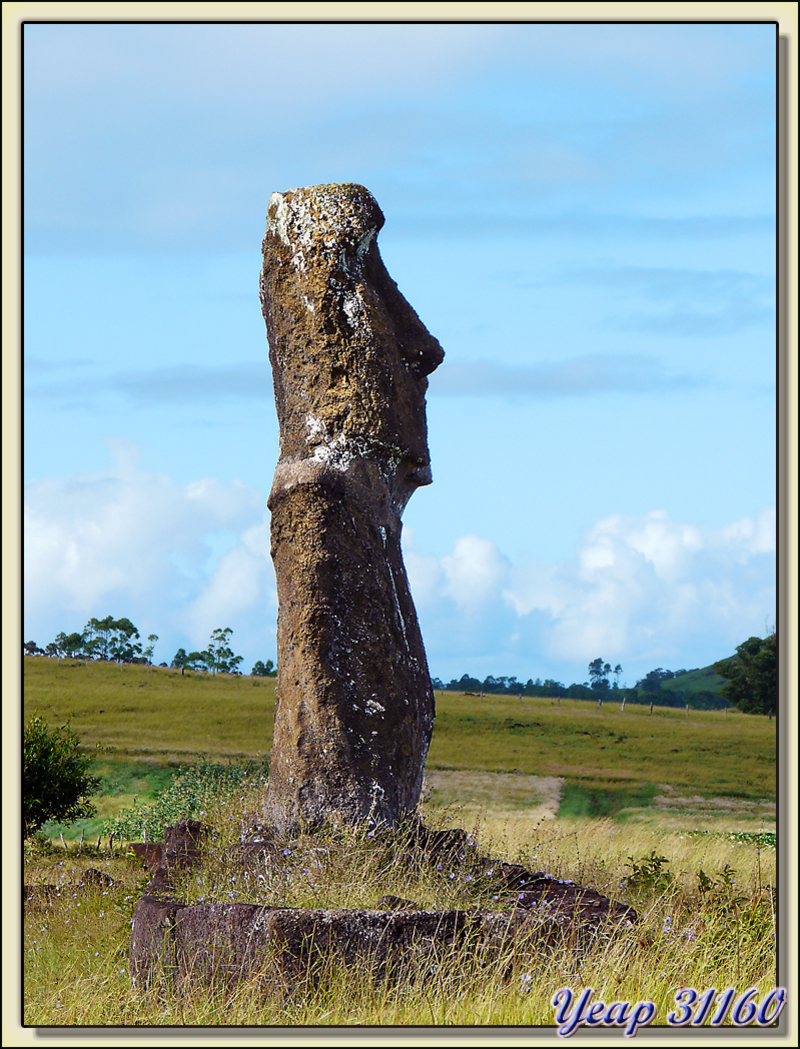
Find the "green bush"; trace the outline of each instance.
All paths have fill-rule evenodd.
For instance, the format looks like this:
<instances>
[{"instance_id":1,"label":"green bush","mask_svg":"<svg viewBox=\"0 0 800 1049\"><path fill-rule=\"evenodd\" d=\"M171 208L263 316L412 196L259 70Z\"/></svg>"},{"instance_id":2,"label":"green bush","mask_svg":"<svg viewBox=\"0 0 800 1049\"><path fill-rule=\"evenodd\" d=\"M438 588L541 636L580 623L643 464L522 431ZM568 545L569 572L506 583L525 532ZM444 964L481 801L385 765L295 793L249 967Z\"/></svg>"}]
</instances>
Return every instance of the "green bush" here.
<instances>
[{"instance_id":1,"label":"green bush","mask_svg":"<svg viewBox=\"0 0 800 1049\"><path fill-rule=\"evenodd\" d=\"M223 801L240 788L245 781L252 779L266 780L269 768L267 758L260 761L234 761L227 763L216 763L203 759L196 763L185 767L174 774L170 783L150 805L137 804L119 815L109 828L115 835L130 841L145 839L151 842L163 839L165 828L181 819L204 816L205 810Z\"/></svg>"},{"instance_id":2,"label":"green bush","mask_svg":"<svg viewBox=\"0 0 800 1049\"><path fill-rule=\"evenodd\" d=\"M48 821L69 822L94 815L95 810L88 800L98 790L100 781L89 773L91 759L80 751L80 740L67 724L61 728L50 730L46 720L35 714L24 728L23 751L23 831L25 839L34 834Z\"/></svg>"}]
</instances>

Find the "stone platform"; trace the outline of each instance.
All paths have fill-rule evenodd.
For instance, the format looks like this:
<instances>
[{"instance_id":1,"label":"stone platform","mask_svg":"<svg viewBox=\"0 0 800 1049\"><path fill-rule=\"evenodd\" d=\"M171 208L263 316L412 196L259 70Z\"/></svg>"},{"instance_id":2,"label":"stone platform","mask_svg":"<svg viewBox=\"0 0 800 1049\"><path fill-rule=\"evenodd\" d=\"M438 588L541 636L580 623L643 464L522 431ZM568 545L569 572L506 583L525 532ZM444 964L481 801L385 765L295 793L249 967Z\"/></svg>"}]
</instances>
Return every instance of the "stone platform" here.
<instances>
[{"instance_id":1,"label":"stone platform","mask_svg":"<svg viewBox=\"0 0 800 1049\"><path fill-rule=\"evenodd\" d=\"M289 993L323 973L328 962L360 967L378 981L388 978L418 979L442 962L464 950L480 962L495 963L506 957L510 964L516 951L585 949L597 936L610 936L637 923L636 911L596 892L517 865L486 860L497 880L507 891L513 890L513 905L504 910L424 910L408 900L385 896L376 901L375 909L303 909L244 903L186 903L171 896L170 879L175 870L201 861L202 826L194 821L183 821L166 831L163 862L135 909L130 950L131 975L135 987L195 985L232 987L242 980L258 980L266 993ZM246 864L258 843L252 843L239 858ZM438 832L457 837L465 832ZM470 857L470 863L482 862L481 857Z\"/></svg>"}]
</instances>

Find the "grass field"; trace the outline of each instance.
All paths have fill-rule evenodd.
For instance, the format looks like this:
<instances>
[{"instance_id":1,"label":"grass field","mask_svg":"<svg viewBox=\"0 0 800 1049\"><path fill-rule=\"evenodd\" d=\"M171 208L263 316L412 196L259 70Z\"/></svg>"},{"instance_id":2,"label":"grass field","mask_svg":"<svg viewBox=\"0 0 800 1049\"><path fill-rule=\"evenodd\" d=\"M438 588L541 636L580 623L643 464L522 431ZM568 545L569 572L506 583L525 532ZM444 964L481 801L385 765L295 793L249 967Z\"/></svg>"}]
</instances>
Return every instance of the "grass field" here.
<instances>
[{"instance_id":1,"label":"grass field","mask_svg":"<svg viewBox=\"0 0 800 1049\"><path fill-rule=\"evenodd\" d=\"M74 840L76 828L64 829L65 843L32 842L26 849L26 882L57 884L61 892L47 907L26 909L23 935L25 966L24 1013L26 1024L161 1025L553 1025L552 996L562 987L592 987L599 1001L653 1001L662 1023L679 987L756 989L761 1001L776 985L775 721L728 712L689 712L663 708L602 706L574 701L437 694L438 716L427 767L422 817L432 825L465 827L482 851L591 886L634 905L643 920L631 933L597 944L580 958L566 950L518 956L511 970L478 971L467 956L452 960L428 983L403 990L372 986L359 972L340 972L313 994L285 1003L265 1002L246 984L231 996L189 995L175 1001L138 995L131 988L127 960L131 911L146 879L121 853ZM25 658L25 718L36 712L56 726L67 720L95 755L102 781L97 820L82 827L89 840L115 815L169 794L172 776L184 769L184 785L210 763L263 758L270 752L275 680L187 674L165 669ZM408 884L402 871L371 865L360 846L349 849L321 898L318 884L306 896L302 877L292 888L294 905L373 906L376 896L389 891L429 906L491 904L473 897L476 887L452 880ZM264 786L258 776L204 802L203 820L215 828L221 844L238 840ZM87 865L108 871L115 886L82 893L74 887ZM220 871L212 893L233 892L230 871Z\"/></svg>"},{"instance_id":2,"label":"grass field","mask_svg":"<svg viewBox=\"0 0 800 1049\"><path fill-rule=\"evenodd\" d=\"M492 696L480 697L437 692L437 721L427 763L431 806L461 804L470 819L482 810L463 778L456 797L449 787L455 773L484 774L484 809L521 814L535 811L542 780L559 780L561 815L629 817L659 807L674 820L681 811L705 819L733 812L737 819L768 819L776 800L776 722L731 711L691 711L630 705L623 711L607 701L601 708L583 701ZM190 673L142 666L76 662L30 657L24 660L24 717L37 712L53 726L68 720L87 748L96 749L96 767L103 786L97 805L100 818L113 817L138 798L154 797L178 768L203 756L212 761L268 758L271 743L276 679ZM510 777L517 777L516 791L504 798L502 792ZM100 832L100 822L78 827L90 835Z\"/></svg>"}]
</instances>

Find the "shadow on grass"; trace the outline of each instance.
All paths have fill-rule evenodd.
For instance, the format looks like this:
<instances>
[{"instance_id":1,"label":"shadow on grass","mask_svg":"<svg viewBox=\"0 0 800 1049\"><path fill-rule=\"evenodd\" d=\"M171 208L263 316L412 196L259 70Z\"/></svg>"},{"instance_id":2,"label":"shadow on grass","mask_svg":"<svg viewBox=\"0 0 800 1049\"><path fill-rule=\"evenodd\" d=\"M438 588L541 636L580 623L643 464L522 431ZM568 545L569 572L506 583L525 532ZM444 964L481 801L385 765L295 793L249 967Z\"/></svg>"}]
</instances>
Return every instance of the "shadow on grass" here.
<instances>
[{"instance_id":1,"label":"shadow on grass","mask_svg":"<svg viewBox=\"0 0 800 1049\"><path fill-rule=\"evenodd\" d=\"M604 789L584 786L573 781L567 781L563 787L558 815L560 819L580 818L611 817L621 819L625 818L624 810L650 807L659 789L655 785L647 784L634 787L608 788Z\"/></svg>"}]
</instances>

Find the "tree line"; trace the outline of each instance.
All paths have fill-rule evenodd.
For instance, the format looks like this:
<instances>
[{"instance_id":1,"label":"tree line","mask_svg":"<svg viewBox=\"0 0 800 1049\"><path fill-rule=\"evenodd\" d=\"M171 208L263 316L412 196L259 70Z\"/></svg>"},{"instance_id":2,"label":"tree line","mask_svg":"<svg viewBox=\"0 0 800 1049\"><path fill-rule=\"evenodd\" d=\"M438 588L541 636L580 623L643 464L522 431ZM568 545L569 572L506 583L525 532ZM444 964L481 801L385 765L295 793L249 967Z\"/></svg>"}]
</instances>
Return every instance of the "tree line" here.
<instances>
[{"instance_id":1,"label":"tree line","mask_svg":"<svg viewBox=\"0 0 800 1049\"><path fill-rule=\"evenodd\" d=\"M718 709L731 704L746 713L767 714L770 718L777 713L777 636L775 629L765 638L752 637L738 646L735 655L714 664L711 669L726 682L716 690L670 686L667 690L661 686L692 672L685 669L674 671L657 668L649 672L631 688L619 687L622 665L613 666L599 657L588 664L589 681L567 685L552 679L528 679L524 684L514 676L487 676L483 681L466 674L445 684L439 677L432 678L433 689L475 694L497 694L592 700L602 703L605 698L634 703L657 703L662 706ZM158 635L150 634L145 645L136 626L126 617L117 619L109 615L103 619L91 618L81 632L61 633L42 650L33 640L23 644L23 654L129 663L151 664ZM232 628L214 629L205 650L189 652L179 647L170 665L176 669L239 675L243 657L235 654L231 646ZM250 673L255 676L275 676L277 672L273 660L257 660Z\"/></svg>"},{"instance_id":2,"label":"tree line","mask_svg":"<svg viewBox=\"0 0 800 1049\"><path fill-rule=\"evenodd\" d=\"M150 634L145 645L136 626L126 617L117 619L109 615L103 619L91 618L81 632L61 633L42 649L33 641L24 642L23 654L49 656L60 659L67 658L125 663L152 664L157 635ZM179 648L170 665L184 673L186 669L205 672L240 675L243 657L235 654L231 645L232 629L228 627L213 630L206 649L187 653L186 648ZM251 674L258 676L275 676L276 672L273 661L269 660L254 663Z\"/></svg>"},{"instance_id":3,"label":"tree line","mask_svg":"<svg viewBox=\"0 0 800 1049\"><path fill-rule=\"evenodd\" d=\"M752 637L737 647L735 656L715 663L710 669L726 682L717 688L680 687L680 678L694 672L686 669L674 671L656 667L630 688L620 687L619 679L623 671L621 665L612 666L599 657L588 664L589 681L567 685L553 679L529 679L523 683L514 676L488 676L482 681L467 674L445 683L439 677L431 679L434 689L481 695L492 694L590 700L601 703L606 699L635 704L657 704L661 706L710 710L733 706L745 713L765 714L771 718L777 711L777 638L774 630L766 639ZM679 682L666 688L664 682Z\"/></svg>"}]
</instances>

